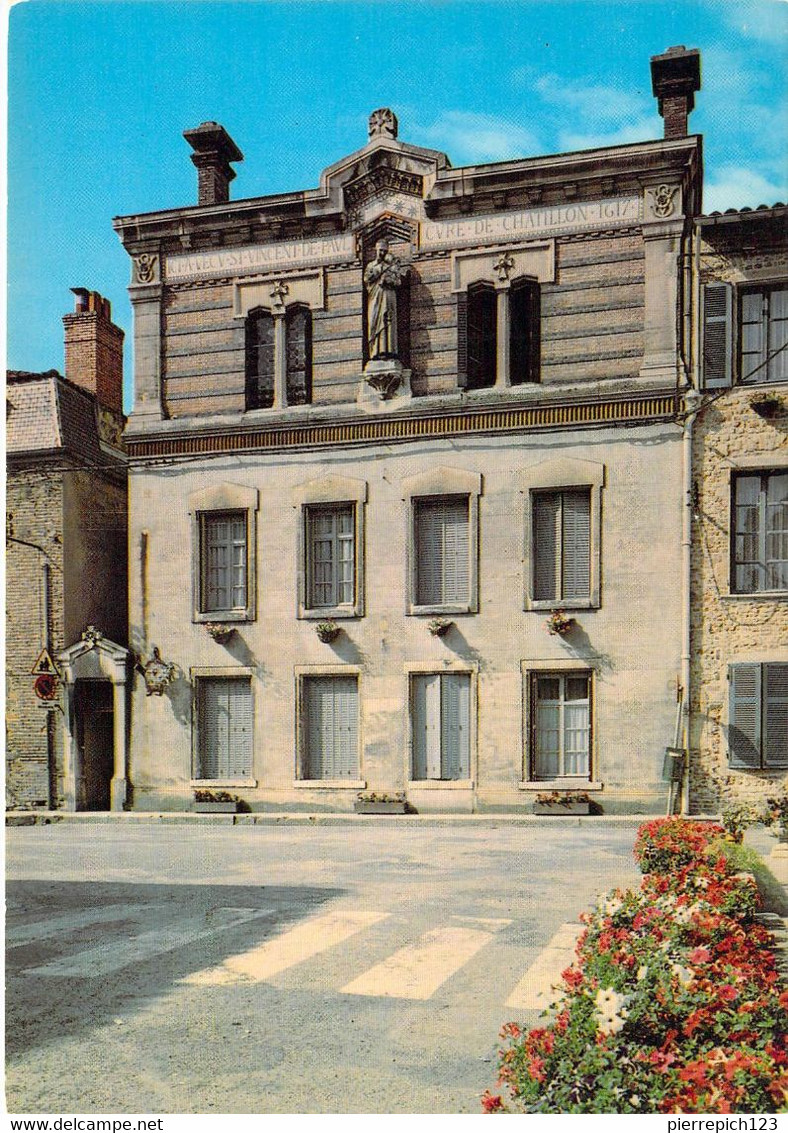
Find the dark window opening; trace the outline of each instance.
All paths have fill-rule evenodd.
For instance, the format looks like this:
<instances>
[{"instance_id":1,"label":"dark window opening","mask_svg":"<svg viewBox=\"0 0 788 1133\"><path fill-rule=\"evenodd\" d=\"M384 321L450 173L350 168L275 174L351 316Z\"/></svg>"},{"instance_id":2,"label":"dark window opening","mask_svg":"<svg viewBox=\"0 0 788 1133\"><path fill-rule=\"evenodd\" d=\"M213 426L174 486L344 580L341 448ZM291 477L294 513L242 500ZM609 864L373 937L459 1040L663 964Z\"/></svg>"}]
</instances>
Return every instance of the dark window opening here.
<instances>
[{"instance_id":1,"label":"dark window opening","mask_svg":"<svg viewBox=\"0 0 788 1133\"><path fill-rule=\"evenodd\" d=\"M288 308L286 315L286 393L288 405L299 405L312 403L312 319L310 309L304 305L298 304Z\"/></svg>"},{"instance_id":2,"label":"dark window opening","mask_svg":"<svg viewBox=\"0 0 788 1133\"><path fill-rule=\"evenodd\" d=\"M245 401L247 410L272 407L274 398L274 331L273 316L267 311L259 308L250 312L246 320L246 394Z\"/></svg>"},{"instance_id":3,"label":"dark window opening","mask_svg":"<svg viewBox=\"0 0 788 1133\"><path fill-rule=\"evenodd\" d=\"M538 283L527 280L518 280L512 286L510 294L510 380L512 385L539 381L540 359L540 293Z\"/></svg>"},{"instance_id":4,"label":"dark window opening","mask_svg":"<svg viewBox=\"0 0 788 1133\"><path fill-rule=\"evenodd\" d=\"M477 389L490 387L495 384L496 372L496 355L497 339L496 335L497 299L494 288L485 284L469 287L467 301L467 389Z\"/></svg>"}]
</instances>

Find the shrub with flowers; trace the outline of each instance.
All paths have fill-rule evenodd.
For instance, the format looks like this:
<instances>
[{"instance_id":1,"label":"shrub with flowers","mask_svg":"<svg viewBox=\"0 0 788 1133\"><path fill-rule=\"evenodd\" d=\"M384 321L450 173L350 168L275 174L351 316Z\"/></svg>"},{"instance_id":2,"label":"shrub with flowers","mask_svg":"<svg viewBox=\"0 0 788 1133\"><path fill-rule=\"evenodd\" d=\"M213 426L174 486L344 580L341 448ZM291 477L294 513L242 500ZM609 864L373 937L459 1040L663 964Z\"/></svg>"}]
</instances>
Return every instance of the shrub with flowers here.
<instances>
[{"instance_id":1,"label":"shrub with flowers","mask_svg":"<svg viewBox=\"0 0 788 1133\"><path fill-rule=\"evenodd\" d=\"M578 942L575 961L564 973L552 1023L524 1032L513 1022L503 1027L498 1079L509 1097L486 1093L481 1103L487 1112L596 1113L770 1113L788 1110L788 991L780 990L768 932L753 920L759 898L752 878L735 873L727 858L712 849L721 828L677 818L646 823L639 830L635 856L651 864L638 891L612 891L583 920L586 927Z\"/></svg>"}]
</instances>

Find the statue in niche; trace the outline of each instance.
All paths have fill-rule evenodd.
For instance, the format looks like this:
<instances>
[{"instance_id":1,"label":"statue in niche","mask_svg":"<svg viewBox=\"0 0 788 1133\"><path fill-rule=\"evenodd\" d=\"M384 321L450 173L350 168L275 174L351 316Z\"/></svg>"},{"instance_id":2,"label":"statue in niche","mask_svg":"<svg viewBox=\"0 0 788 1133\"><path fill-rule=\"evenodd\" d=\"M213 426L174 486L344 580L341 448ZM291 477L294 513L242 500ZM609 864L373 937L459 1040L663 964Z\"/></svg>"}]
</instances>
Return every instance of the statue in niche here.
<instances>
[{"instance_id":1,"label":"statue in niche","mask_svg":"<svg viewBox=\"0 0 788 1133\"><path fill-rule=\"evenodd\" d=\"M367 266L364 276L368 297L368 330L369 356L371 360L396 358L398 353L397 320L397 291L407 271L398 258L389 252L388 242L383 239L376 243L376 258Z\"/></svg>"}]
</instances>

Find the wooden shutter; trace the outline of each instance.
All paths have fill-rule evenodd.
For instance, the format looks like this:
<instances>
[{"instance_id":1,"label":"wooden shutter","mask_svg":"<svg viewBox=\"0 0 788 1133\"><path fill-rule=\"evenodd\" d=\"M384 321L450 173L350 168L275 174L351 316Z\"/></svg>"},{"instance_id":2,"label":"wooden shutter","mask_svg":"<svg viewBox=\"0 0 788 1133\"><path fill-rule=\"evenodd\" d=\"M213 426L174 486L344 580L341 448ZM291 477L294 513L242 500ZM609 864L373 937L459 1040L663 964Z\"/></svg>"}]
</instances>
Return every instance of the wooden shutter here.
<instances>
[{"instance_id":1,"label":"wooden shutter","mask_svg":"<svg viewBox=\"0 0 788 1133\"><path fill-rule=\"evenodd\" d=\"M765 767L783 768L788 766L788 664L775 664L765 664L765 691L764 702L765 714L763 763Z\"/></svg>"},{"instance_id":2,"label":"wooden shutter","mask_svg":"<svg viewBox=\"0 0 788 1133\"><path fill-rule=\"evenodd\" d=\"M457 388L465 388L467 384L468 352L468 315L467 292L460 292L456 298L457 342Z\"/></svg>"},{"instance_id":3,"label":"wooden shutter","mask_svg":"<svg viewBox=\"0 0 788 1133\"><path fill-rule=\"evenodd\" d=\"M532 536L533 552L533 583L535 600L553 600L559 597L560 493L554 492L538 492L532 496L533 530Z\"/></svg>"},{"instance_id":4,"label":"wooden shutter","mask_svg":"<svg viewBox=\"0 0 788 1133\"><path fill-rule=\"evenodd\" d=\"M729 671L730 690L728 740L729 760L731 767L758 768L761 762L761 668L759 664L746 663L731 665Z\"/></svg>"},{"instance_id":5,"label":"wooden shutter","mask_svg":"<svg viewBox=\"0 0 788 1133\"><path fill-rule=\"evenodd\" d=\"M469 739L470 707L470 677L466 674L451 673L441 675L441 701L440 705L441 725L441 759L440 778L451 780L466 779L470 778L470 744Z\"/></svg>"},{"instance_id":6,"label":"wooden shutter","mask_svg":"<svg viewBox=\"0 0 788 1133\"><path fill-rule=\"evenodd\" d=\"M416 604L423 605L466 604L469 600L469 502L467 497L448 497L435 500L418 501L416 507L416 543L417 569Z\"/></svg>"},{"instance_id":7,"label":"wooden shutter","mask_svg":"<svg viewBox=\"0 0 788 1133\"><path fill-rule=\"evenodd\" d=\"M358 699L356 677L310 677L306 681L306 731L307 752L305 775L311 779L358 778Z\"/></svg>"},{"instance_id":8,"label":"wooden shutter","mask_svg":"<svg viewBox=\"0 0 788 1133\"><path fill-rule=\"evenodd\" d=\"M441 779L441 679L439 674L428 674L414 677L412 685L413 707L413 768L412 772L414 780Z\"/></svg>"},{"instance_id":9,"label":"wooden shutter","mask_svg":"<svg viewBox=\"0 0 788 1133\"><path fill-rule=\"evenodd\" d=\"M198 709L199 777L205 779L251 778L253 749L253 720L251 687L248 679L205 678L198 682Z\"/></svg>"},{"instance_id":10,"label":"wooden shutter","mask_svg":"<svg viewBox=\"0 0 788 1133\"><path fill-rule=\"evenodd\" d=\"M729 284L705 284L703 291L702 379L705 388L725 387L731 384L732 376L732 290Z\"/></svg>"},{"instance_id":11,"label":"wooden shutter","mask_svg":"<svg viewBox=\"0 0 788 1133\"><path fill-rule=\"evenodd\" d=\"M562 588L560 598L565 599L588 599L590 591L590 492L587 490L562 492Z\"/></svg>"}]
</instances>

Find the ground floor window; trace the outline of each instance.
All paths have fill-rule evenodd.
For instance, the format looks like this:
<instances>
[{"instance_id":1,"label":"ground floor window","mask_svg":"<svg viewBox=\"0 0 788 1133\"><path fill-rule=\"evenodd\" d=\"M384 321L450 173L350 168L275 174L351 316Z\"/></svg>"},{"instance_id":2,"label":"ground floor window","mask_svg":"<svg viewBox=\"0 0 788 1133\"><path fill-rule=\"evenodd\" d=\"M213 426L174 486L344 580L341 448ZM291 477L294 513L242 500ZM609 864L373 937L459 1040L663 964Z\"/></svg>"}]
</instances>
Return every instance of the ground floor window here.
<instances>
[{"instance_id":1,"label":"ground floor window","mask_svg":"<svg viewBox=\"0 0 788 1133\"><path fill-rule=\"evenodd\" d=\"M302 778L312 780L358 779L359 775L358 720L358 681L356 676L304 676L302 690L303 725Z\"/></svg>"},{"instance_id":2,"label":"ground floor window","mask_svg":"<svg viewBox=\"0 0 788 1133\"><path fill-rule=\"evenodd\" d=\"M788 767L788 663L742 663L729 666L730 698L728 737L730 767L760 769Z\"/></svg>"},{"instance_id":3,"label":"ground floor window","mask_svg":"<svg viewBox=\"0 0 788 1133\"><path fill-rule=\"evenodd\" d=\"M588 778L590 774L590 749L591 721L590 676L586 673L541 673L533 675L531 691L532 703L532 778L547 780L572 776Z\"/></svg>"},{"instance_id":4,"label":"ground floor window","mask_svg":"<svg viewBox=\"0 0 788 1133\"><path fill-rule=\"evenodd\" d=\"M470 778L470 675L465 673L418 674L412 678L411 695L412 699L413 755L412 776L414 780L464 780Z\"/></svg>"},{"instance_id":5,"label":"ground floor window","mask_svg":"<svg viewBox=\"0 0 788 1133\"><path fill-rule=\"evenodd\" d=\"M196 695L197 711L197 737L195 778L202 780L215 779L219 780L248 779L252 777L253 737L253 716L250 678L235 678L198 678Z\"/></svg>"}]
</instances>

